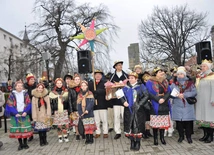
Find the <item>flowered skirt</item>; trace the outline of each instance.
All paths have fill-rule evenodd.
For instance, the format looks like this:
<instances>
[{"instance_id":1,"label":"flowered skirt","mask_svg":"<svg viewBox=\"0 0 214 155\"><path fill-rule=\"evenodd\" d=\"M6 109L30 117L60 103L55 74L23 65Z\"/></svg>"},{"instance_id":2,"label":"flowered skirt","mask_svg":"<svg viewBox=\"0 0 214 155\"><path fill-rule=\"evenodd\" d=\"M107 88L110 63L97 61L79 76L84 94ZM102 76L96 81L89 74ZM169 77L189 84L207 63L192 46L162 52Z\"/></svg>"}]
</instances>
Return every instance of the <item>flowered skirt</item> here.
<instances>
[{"instance_id":1,"label":"flowered skirt","mask_svg":"<svg viewBox=\"0 0 214 155\"><path fill-rule=\"evenodd\" d=\"M64 110L64 111L60 113L57 111L56 110L54 114L53 125L58 125L56 126L61 125L66 125L70 123L68 116L68 114L67 110Z\"/></svg>"},{"instance_id":2,"label":"flowered skirt","mask_svg":"<svg viewBox=\"0 0 214 155\"><path fill-rule=\"evenodd\" d=\"M169 117L171 116L167 115L150 115L150 126L153 128L168 129L170 126L170 119Z\"/></svg>"},{"instance_id":3,"label":"flowered skirt","mask_svg":"<svg viewBox=\"0 0 214 155\"><path fill-rule=\"evenodd\" d=\"M197 120L196 123L199 127L212 128L214 128L214 122L205 121L201 120Z\"/></svg>"},{"instance_id":4,"label":"flowered skirt","mask_svg":"<svg viewBox=\"0 0 214 155\"><path fill-rule=\"evenodd\" d=\"M51 126L52 125L48 122L42 123L44 122L35 122L34 129L34 131L49 131Z\"/></svg>"},{"instance_id":5,"label":"flowered skirt","mask_svg":"<svg viewBox=\"0 0 214 155\"><path fill-rule=\"evenodd\" d=\"M94 118L92 117L88 118L86 118L82 119L85 131L85 134L93 134L93 132L97 129Z\"/></svg>"},{"instance_id":6,"label":"flowered skirt","mask_svg":"<svg viewBox=\"0 0 214 155\"><path fill-rule=\"evenodd\" d=\"M11 122L10 120L11 125L10 128L10 132L9 137L12 138L28 138L32 136L33 134L32 128L31 126L31 122L29 116L30 115L26 115L26 117L19 117L11 116Z\"/></svg>"}]
</instances>

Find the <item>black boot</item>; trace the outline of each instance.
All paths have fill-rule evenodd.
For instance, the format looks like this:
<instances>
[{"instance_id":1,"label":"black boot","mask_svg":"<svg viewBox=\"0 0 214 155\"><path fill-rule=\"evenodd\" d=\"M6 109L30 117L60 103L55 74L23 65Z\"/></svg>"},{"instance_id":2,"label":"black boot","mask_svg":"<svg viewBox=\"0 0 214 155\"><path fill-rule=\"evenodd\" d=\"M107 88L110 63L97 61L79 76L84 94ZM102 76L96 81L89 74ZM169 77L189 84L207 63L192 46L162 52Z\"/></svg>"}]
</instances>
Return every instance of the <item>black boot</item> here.
<instances>
[{"instance_id":1,"label":"black boot","mask_svg":"<svg viewBox=\"0 0 214 155\"><path fill-rule=\"evenodd\" d=\"M166 145L166 143L164 137L164 131L166 130L162 129L159 129L160 133L160 139L162 144L165 145Z\"/></svg>"},{"instance_id":2,"label":"black boot","mask_svg":"<svg viewBox=\"0 0 214 155\"><path fill-rule=\"evenodd\" d=\"M154 136L150 133L150 129L146 129L146 134L148 137L152 137Z\"/></svg>"},{"instance_id":3,"label":"black boot","mask_svg":"<svg viewBox=\"0 0 214 155\"><path fill-rule=\"evenodd\" d=\"M135 148L135 142L133 137L129 137L131 143L130 144L130 150L134 150Z\"/></svg>"},{"instance_id":4,"label":"black boot","mask_svg":"<svg viewBox=\"0 0 214 155\"><path fill-rule=\"evenodd\" d=\"M148 139L149 137L146 132L147 131L143 132L142 136L144 139Z\"/></svg>"},{"instance_id":5,"label":"black boot","mask_svg":"<svg viewBox=\"0 0 214 155\"><path fill-rule=\"evenodd\" d=\"M192 142L191 136L190 137L186 137L187 139L187 141L190 145Z\"/></svg>"},{"instance_id":6,"label":"black boot","mask_svg":"<svg viewBox=\"0 0 214 155\"><path fill-rule=\"evenodd\" d=\"M27 144L27 138L24 138L23 143L23 147L24 149L28 149L29 147Z\"/></svg>"},{"instance_id":7,"label":"black boot","mask_svg":"<svg viewBox=\"0 0 214 155\"><path fill-rule=\"evenodd\" d=\"M28 140L29 142L33 140L34 139L33 134Z\"/></svg>"},{"instance_id":8,"label":"black boot","mask_svg":"<svg viewBox=\"0 0 214 155\"><path fill-rule=\"evenodd\" d=\"M89 138L90 136L89 140L89 144L93 144L94 140L93 138L93 134L89 134Z\"/></svg>"},{"instance_id":9,"label":"black boot","mask_svg":"<svg viewBox=\"0 0 214 155\"><path fill-rule=\"evenodd\" d=\"M43 133L43 141L44 145L48 145L47 138L47 132L45 130Z\"/></svg>"},{"instance_id":10,"label":"black boot","mask_svg":"<svg viewBox=\"0 0 214 155\"><path fill-rule=\"evenodd\" d=\"M88 134L86 134L86 139L85 144L89 144L90 140L90 135Z\"/></svg>"},{"instance_id":11,"label":"black boot","mask_svg":"<svg viewBox=\"0 0 214 155\"><path fill-rule=\"evenodd\" d=\"M179 134L179 137L178 142L181 143L184 139L184 131L180 130L178 130Z\"/></svg>"},{"instance_id":12,"label":"black boot","mask_svg":"<svg viewBox=\"0 0 214 155\"><path fill-rule=\"evenodd\" d=\"M213 129L209 128L207 130L208 134L208 136L207 140L203 141L206 143L211 143L213 140Z\"/></svg>"},{"instance_id":13,"label":"black boot","mask_svg":"<svg viewBox=\"0 0 214 155\"><path fill-rule=\"evenodd\" d=\"M139 151L140 147L140 138L136 138L135 145L134 151L135 149L135 151Z\"/></svg>"},{"instance_id":14,"label":"black boot","mask_svg":"<svg viewBox=\"0 0 214 155\"><path fill-rule=\"evenodd\" d=\"M19 143L18 150L22 150L23 148L22 138L18 138Z\"/></svg>"},{"instance_id":15,"label":"black boot","mask_svg":"<svg viewBox=\"0 0 214 155\"><path fill-rule=\"evenodd\" d=\"M39 134L40 146L44 146L43 136L43 132L39 132Z\"/></svg>"},{"instance_id":16,"label":"black boot","mask_svg":"<svg viewBox=\"0 0 214 155\"><path fill-rule=\"evenodd\" d=\"M83 134L82 137L82 139L86 139L85 134Z\"/></svg>"},{"instance_id":17,"label":"black boot","mask_svg":"<svg viewBox=\"0 0 214 155\"><path fill-rule=\"evenodd\" d=\"M203 137L198 140L200 141L206 141L208 138L207 128L203 128L205 127L201 128L203 129L203 133L204 133Z\"/></svg>"},{"instance_id":18,"label":"black boot","mask_svg":"<svg viewBox=\"0 0 214 155\"><path fill-rule=\"evenodd\" d=\"M154 145L158 145L158 137L157 139L158 135L158 129L154 128L153 129L153 133L154 141Z\"/></svg>"}]
</instances>

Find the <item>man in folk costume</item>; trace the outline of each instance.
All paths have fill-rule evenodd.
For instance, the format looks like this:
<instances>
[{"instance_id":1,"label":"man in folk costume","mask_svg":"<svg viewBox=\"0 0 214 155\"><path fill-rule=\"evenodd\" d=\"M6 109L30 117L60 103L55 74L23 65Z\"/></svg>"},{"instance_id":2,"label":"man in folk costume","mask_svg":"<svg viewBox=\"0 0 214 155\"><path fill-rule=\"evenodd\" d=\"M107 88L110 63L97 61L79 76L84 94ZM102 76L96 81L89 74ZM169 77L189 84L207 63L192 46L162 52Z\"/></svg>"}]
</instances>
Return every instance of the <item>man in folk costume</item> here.
<instances>
[{"instance_id":1,"label":"man in folk costume","mask_svg":"<svg viewBox=\"0 0 214 155\"><path fill-rule=\"evenodd\" d=\"M15 83L15 90L12 91L9 96L6 106L5 114L8 118L10 115L11 119L10 124L11 122L11 124L9 137L18 139L19 143L19 145L18 150L27 149L30 147L27 144L27 138L31 137L33 134L31 125L29 117L29 115L31 112L31 101L27 92L28 91L23 90L23 83L19 81Z\"/></svg>"},{"instance_id":2,"label":"man in folk costume","mask_svg":"<svg viewBox=\"0 0 214 155\"><path fill-rule=\"evenodd\" d=\"M24 87L27 91L30 98L31 101L33 96L32 95L32 90L36 88L37 84L35 81L35 78L33 74L32 73L28 73L26 77L26 81L28 82L24 83ZM28 140L29 142L33 140L33 134ZM32 116L32 114L30 114L30 118L32 122L33 121Z\"/></svg>"},{"instance_id":3,"label":"man in folk costume","mask_svg":"<svg viewBox=\"0 0 214 155\"><path fill-rule=\"evenodd\" d=\"M51 125L50 119L51 115L50 100L48 95L48 91L43 83L39 83L37 86L37 88L32 91L33 98L32 99L32 117L35 124L34 130L38 131L40 142L40 146L48 145L47 138L47 132L49 129Z\"/></svg>"},{"instance_id":4,"label":"man in folk costume","mask_svg":"<svg viewBox=\"0 0 214 155\"><path fill-rule=\"evenodd\" d=\"M114 129L116 133L115 137L113 138L115 139L119 139L121 136L120 118L120 116L121 116L123 120L124 110L124 105L123 107L122 102L118 99L113 99L111 100L113 104L114 118ZM115 61L113 67L115 70L115 71L112 75L110 79L110 82L114 83L117 82L121 82L127 79L128 79L128 75L122 70L123 62L124 61L117 60L119 61Z\"/></svg>"},{"instance_id":5,"label":"man in folk costume","mask_svg":"<svg viewBox=\"0 0 214 155\"><path fill-rule=\"evenodd\" d=\"M97 128L95 138L99 138L101 134L100 123L101 122L102 122L103 134L103 138L108 138L108 125L107 114L107 110L108 106L106 101L105 98L106 92L104 84L105 84L105 81L102 79L103 73L101 70L95 70L94 72L95 82L96 90L94 90L94 82L92 81L89 82L89 90L92 91L93 94L95 99L94 112L94 116Z\"/></svg>"},{"instance_id":6,"label":"man in folk costume","mask_svg":"<svg viewBox=\"0 0 214 155\"><path fill-rule=\"evenodd\" d=\"M78 109L78 113L79 115L82 119L84 127L86 138L85 144L92 144L94 142L93 137L93 133L96 129L96 125L95 123L93 109L95 100L94 99L93 93L88 89L88 82L86 81L82 81L81 84L81 90L79 94L78 95L77 101Z\"/></svg>"},{"instance_id":7,"label":"man in folk costume","mask_svg":"<svg viewBox=\"0 0 214 155\"><path fill-rule=\"evenodd\" d=\"M106 102L108 109L107 107L107 111L108 115L107 113L108 119L108 129L109 127L108 132L112 132L114 129L113 130L114 126L114 120L113 105L112 100L109 100L107 96L106 97ZM112 72L111 74L110 72L106 74L105 76L107 83L109 81L112 74Z\"/></svg>"},{"instance_id":8,"label":"man in folk costume","mask_svg":"<svg viewBox=\"0 0 214 155\"><path fill-rule=\"evenodd\" d=\"M204 136L198 140L203 141L206 143L211 143L213 140L214 117L214 96L213 92L214 88L214 74L211 69L212 69L212 62L209 61L205 59L206 60L202 61L201 68L201 72L197 78L196 79L197 96L196 111L196 122L199 126L203 128L204 134Z\"/></svg>"},{"instance_id":9,"label":"man in folk costume","mask_svg":"<svg viewBox=\"0 0 214 155\"><path fill-rule=\"evenodd\" d=\"M133 150L138 151L140 148L140 141L142 137L142 133L145 131L145 127L146 115L143 106L148 100L149 96L146 88L144 84L139 83L138 79L138 75L134 72L133 72L129 74L129 81L128 81L126 86L122 89L125 95L124 97L121 97L121 101L125 107L124 112L124 130L126 137L127 137L131 140L130 149Z\"/></svg>"},{"instance_id":10,"label":"man in folk costume","mask_svg":"<svg viewBox=\"0 0 214 155\"><path fill-rule=\"evenodd\" d=\"M160 135L160 139L162 144L166 145L166 143L164 139L164 130L169 128L170 126L169 112L171 108L170 101L169 101L171 90L169 86L169 84L166 78L165 73L161 68L157 67L153 69L153 76L147 81L146 85L149 95L152 105L151 111L150 114L150 125L153 129L154 145L158 145L158 130L159 128Z\"/></svg>"},{"instance_id":11,"label":"man in folk costume","mask_svg":"<svg viewBox=\"0 0 214 155\"><path fill-rule=\"evenodd\" d=\"M51 91L49 95L50 99L51 108L53 115L54 113L54 118L53 125L56 125L58 129L58 139L59 143L62 143L64 137L64 141L67 142L69 141L67 131L68 130L70 121L69 120L68 115L71 111L71 106L68 101L67 103L68 97L68 92L63 85L63 79L59 78L58 77L55 81L55 86L53 91Z\"/></svg>"}]
</instances>

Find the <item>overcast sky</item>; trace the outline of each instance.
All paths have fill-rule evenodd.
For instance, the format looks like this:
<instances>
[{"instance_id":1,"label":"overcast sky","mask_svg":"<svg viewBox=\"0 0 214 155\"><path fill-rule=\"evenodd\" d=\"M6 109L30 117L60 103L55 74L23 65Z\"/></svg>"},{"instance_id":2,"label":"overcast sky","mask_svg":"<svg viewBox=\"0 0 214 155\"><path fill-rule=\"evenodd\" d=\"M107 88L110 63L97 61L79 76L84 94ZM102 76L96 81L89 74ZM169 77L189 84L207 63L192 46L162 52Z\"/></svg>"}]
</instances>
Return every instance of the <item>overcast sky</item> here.
<instances>
[{"instance_id":1,"label":"overcast sky","mask_svg":"<svg viewBox=\"0 0 214 155\"><path fill-rule=\"evenodd\" d=\"M130 43L134 43L139 42L138 35L138 27L141 21L146 19L148 15L150 15L154 6L166 6L170 7L178 5L188 4L189 8L201 12L208 12L209 14L207 18L208 22L210 26L214 25L214 0L79 0L78 3L90 2L93 5L98 5L101 3L105 4L109 9L111 14L114 18L115 24L119 26L120 30L118 33L117 43L114 44L113 47L116 50L111 52L112 65L115 60L120 59L124 60L124 69L128 69L128 54L127 49ZM35 20L34 16L35 16L32 12L33 7L34 3L34 0L0 0L0 27L8 31L17 36L18 36L20 31L24 30L25 23L28 25Z\"/></svg>"}]
</instances>

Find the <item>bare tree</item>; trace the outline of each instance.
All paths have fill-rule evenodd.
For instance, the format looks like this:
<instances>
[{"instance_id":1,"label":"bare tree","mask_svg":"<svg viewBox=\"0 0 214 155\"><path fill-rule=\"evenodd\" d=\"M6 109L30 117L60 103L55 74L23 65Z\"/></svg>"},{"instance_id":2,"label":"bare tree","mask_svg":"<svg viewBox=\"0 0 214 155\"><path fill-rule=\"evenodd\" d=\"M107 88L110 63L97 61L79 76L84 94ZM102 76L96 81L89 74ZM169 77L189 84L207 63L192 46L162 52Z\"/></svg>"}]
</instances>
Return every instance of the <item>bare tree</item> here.
<instances>
[{"instance_id":1,"label":"bare tree","mask_svg":"<svg viewBox=\"0 0 214 155\"><path fill-rule=\"evenodd\" d=\"M29 31L31 36L31 43L38 48L42 46L51 48L50 52L51 56L55 61L53 65L55 68L54 73L54 77L60 77L66 60L66 51L70 49L70 50L74 50L76 46L79 41L71 40L68 38L76 36L82 32L80 28L77 23L81 23L84 27L89 27L91 22L93 18L96 18L96 28L109 27L109 35L115 35L118 28L117 26L113 24L111 15L109 14L107 6L101 5L97 7L92 7L87 3L77 6L74 0L36 0L35 5L34 11L37 16L39 16L40 22L33 23L29 26L31 30Z\"/></svg>"},{"instance_id":2,"label":"bare tree","mask_svg":"<svg viewBox=\"0 0 214 155\"><path fill-rule=\"evenodd\" d=\"M139 33L141 44L141 58L145 63L145 61L151 63L159 65L168 62L173 62L178 65L184 65L186 59L193 55L193 50L192 48L196 42L207 39L208 37L207 32L206 34L207 26L206 20L207 13L199 13L195 11L188 10L187 4L183 6L179 6L173 7L171 9L164 7L163 8L155 7L152 14L145 20L141 21L139 28Z\"/></svg>"}]
</instances>

